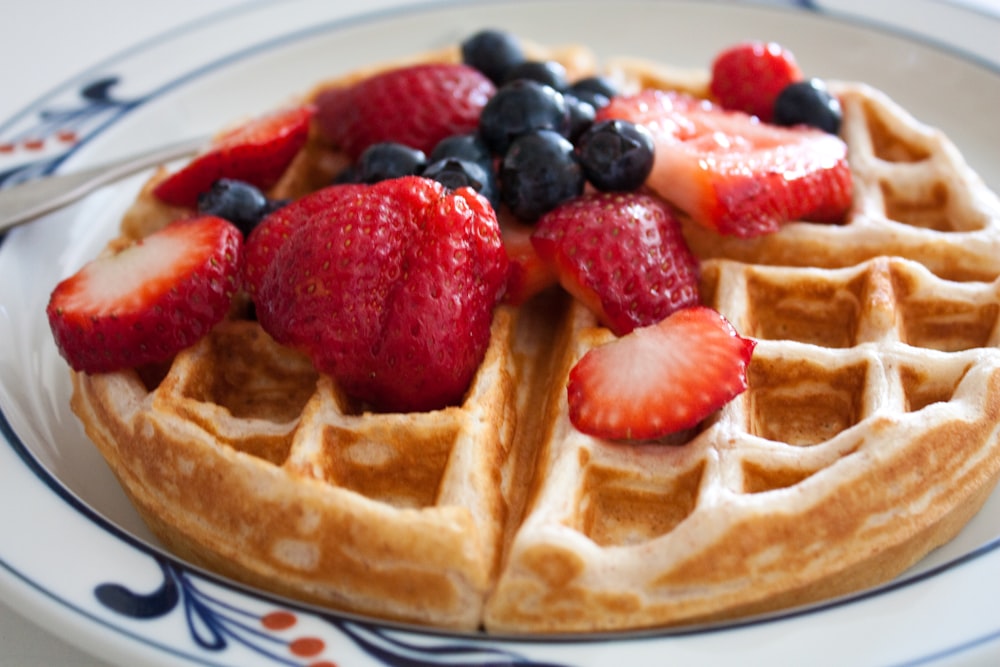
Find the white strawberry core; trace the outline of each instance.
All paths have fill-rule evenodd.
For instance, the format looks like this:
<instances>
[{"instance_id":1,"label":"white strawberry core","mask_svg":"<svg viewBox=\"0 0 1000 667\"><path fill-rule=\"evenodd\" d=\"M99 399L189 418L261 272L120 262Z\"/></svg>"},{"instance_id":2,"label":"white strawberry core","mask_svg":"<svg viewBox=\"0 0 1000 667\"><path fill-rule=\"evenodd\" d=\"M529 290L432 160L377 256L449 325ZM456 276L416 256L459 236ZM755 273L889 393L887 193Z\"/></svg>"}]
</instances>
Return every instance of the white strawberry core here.
<instances>
[{"instance_id":1,"label":"white strawberry core","mask_svg":"<svg viewBox=\"0 0 1000 667\"><path fill-rule=\"evenodd\" d=\"M191 251L190 242L168 234L158 234L135 244L114 255L100 258L88 264L80 273L83 289L75 292L66 303L66 308L86 308L98 315L132 311L147 307L151 301L166 293L177 284L179 278L186 275L204 259L199 254Z\"/></svg>"}]
</instances>

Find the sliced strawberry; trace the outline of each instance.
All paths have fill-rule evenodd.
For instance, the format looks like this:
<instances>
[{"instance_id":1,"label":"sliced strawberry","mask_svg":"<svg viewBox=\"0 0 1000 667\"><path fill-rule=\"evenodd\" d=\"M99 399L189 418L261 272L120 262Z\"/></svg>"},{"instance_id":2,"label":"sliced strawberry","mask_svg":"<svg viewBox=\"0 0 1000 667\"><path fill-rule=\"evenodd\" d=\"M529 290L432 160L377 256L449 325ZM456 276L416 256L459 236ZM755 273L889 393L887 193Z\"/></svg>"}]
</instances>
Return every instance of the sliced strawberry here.
<instances>
[{"instance_id":1,"label":"sliced strawberry","mask_svg":"<svg viewBox=\"0 0 1000 667\"><path fill-rule=\"evenodd\" d=\"M369 145L389 141L398 142L428 153L443 139L449 136L474 132L478 127L480 112L496 89L493 83L480 72L466 65L435 63L409 66L383 72L346 87L329 88L316 97L318 126L322 135L349 155L355 161Z\"/></svg>"},{"instance_id":2,"label":"sliced strawberry","mask_svg":"<svg viewBox=\"0 0 1000 667\"><path fill-rule=\"evenodd\" d=\"M266 271L278 249L297 228L306 224L317 215L322 215L324 211L335 208L342 199L359 196L366 190L365 186L354 184L339 184L330 186L309 194L269 214L250 234L246 239L242 269L242 286L253 299L257 294L260 280Z\"/></svg>"},{"instance_id":3,"label":"sliced strawberry","mask_svg":"<svg viewBox=\"0 0 1000 667\"><path fill-rule=\"evenodd\" d=\"M264 190L274 185L306 142L314 110L312 106L301 106L280 111L255 119L216 138L205 152L197 156L187 165L157 185L153 192L161 201L175 206L196 207L198 195L208 190L220 177L244 181Z\"/></svg>"},{"instance_id":4,"label":"sliced strawberry","mask_svg":"<svg viewBox=\"0 0 1000 667\"><path fill-rule=\"evenodd\" d=\"M598 118L621 118L645 125L654 135L655 151L654 166L646 184L696 221L721 233L747 237L774 232L788 221L842 222L852 202L852 179L846 157L847 145L836 136L804 127L786 128L765 124L742 112L725 111L709 102L674 92L648 90L632 96L617 97L598 113Z\"/></svg>"},{"instance_id":5,"label":"sliced strawberry","mask_svg":"<svg viewBox=\"0 0 1000 667\"><path fill-rule=\"evenodd\" d=\"M755 116L768 123L772 120L774 104L780 92L788 85L803 80L803 75L792 53L777 43L754 41L735 45L721 52L713 62L710 89L711 93L725 109L742 111Z\"/></svg>"},{"instance_id":6,"label":"sliced strawberry","mask_svg":"<svg viewBox=\"0 0 1000 667\"><path fill-rule=\"evenodd\" d=\"M540 258L531 241L531 236L534 228L517 221L511 216L501 222L501 229L504 245L510 265L510 269L504 301L513 305L519 305L545 289L558 283L558 279L550 264Z\"/></svg>"},{"instance_id":7,"label":"sliced strawberry","mask_svg":"<svg viewBox=\"0 0 1000 667\"><path fill-rule=\"evenodd\" d=\"M699 306L679 311L655 325L636 329L628 335L591 350L571 369L568 385L569 416L574 426L582 432L602 438L638 440L659 438L694 427L747 388L747 370L756 342L741 337L724 317L713 309Z\"/></svg>"},{"instance_id":8,"label":"sliced strawberry","mask_svg":"<svg viewBox=\"0 0 1000 667\"><path fill-rule=\"evenodd\" d=\"M699 303L698 264L682 236L680 224L667 205L655 196L639 193L591 193L570 201L545 214L538 222L531 238L540 258L552 266L562 285L598 315L602 322L618 335L626 334L637 326L645 326L660 321L674 311Z\"/></svg>"},{"instance_id":9,"label":"sliced strawberry","mask_svg":"<svg viewBox=\"0 0 1000 667\"><path fill-rule=\"evenodd\" d=\"M237 284L243 235L236 227L221 218L205 216L176 221L146 238L114 254L94 260L56 286L47 308L49 323L61 354L75 370L91 373L107 372L165 361L195 342L226 316Z\"/></svg>"},{"instance_id":10,"label":"sliced strawberry","mask_svg":"<svg viewBox=\"0 0 1000 667\"><path fill-rule=\"evenodd\" d=\"M460 401L481 361L489 341L493 310L505 288L508 265L495 215L488 202L467 187L451 191L435 181L419 177L404 177L364 187L362 195L343 197L296 230L279 248L260 281L256 303L259 322L277 340L305 351L320 371L333 375L345 391L378 409L400 411L437 409Z\"/></svg>"}]
</instances>

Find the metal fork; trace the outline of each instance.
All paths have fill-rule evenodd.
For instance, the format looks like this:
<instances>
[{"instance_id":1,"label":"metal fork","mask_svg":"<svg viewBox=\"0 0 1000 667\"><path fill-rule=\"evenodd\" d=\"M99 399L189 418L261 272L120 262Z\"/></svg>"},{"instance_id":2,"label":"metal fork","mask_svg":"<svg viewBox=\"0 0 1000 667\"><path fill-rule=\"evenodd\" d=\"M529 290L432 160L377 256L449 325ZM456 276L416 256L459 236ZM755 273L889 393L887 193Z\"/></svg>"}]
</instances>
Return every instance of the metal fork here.
<instances>
[{"instance_id":1,"label":"metal fork","mask_svg":"<svg viewBox=\"0 0 1000 667\"><path fill-rule=\"evenodd\" d=\"M184 140L101 165L70 173L51 175L28 181L0 190L0 236L8 230L68 205L100 187L114 182L149 167L194 153L208 143L208 137L199 137Z\"/></svg>"}]
</instances>

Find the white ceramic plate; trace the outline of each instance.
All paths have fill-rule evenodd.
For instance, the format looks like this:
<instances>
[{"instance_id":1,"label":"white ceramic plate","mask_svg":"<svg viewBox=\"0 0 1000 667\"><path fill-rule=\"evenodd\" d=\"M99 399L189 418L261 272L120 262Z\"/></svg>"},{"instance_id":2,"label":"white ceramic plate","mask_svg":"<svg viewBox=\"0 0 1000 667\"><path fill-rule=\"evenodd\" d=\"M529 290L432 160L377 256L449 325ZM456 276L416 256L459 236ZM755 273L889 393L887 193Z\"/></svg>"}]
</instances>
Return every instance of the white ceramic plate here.
<instances>
[{"instance_id":1,"label":"white ceramic plate","mask_svg":"<svg viewBox=\"0 0 1000 667\"><path fill-rule=\"evenodd\" d=\"M708 664L913 665L939 662L978 664L1000 660L1000 492L955 540L895 582L877 590L810 608L731 625L572 640L520 641L421 632L325 613L247 590L189 567L158 548L68 409L68 374L51 341L43 311L51 287L100 250L145 176L137 176L8 236L0 244L0 589L10 604L48 629L106 659L127 664L170 665L499 665ZM773 39L790 46L807 72L820 77L865 80L883 89L922 119L947 131L994 190L1000 188L1000 139L995 111L1000 109L1000 75L992 56L999 22L945 5L906 4L906 28L888 29L885 15L859 20L855 10L757 6L686 2L485 2L402 8L398 2L376 2L354 17L342 3L296 0L257 4L167 36L86 72L0 126L0 146L42 133L53 140L29 162L0 150L0 180L9 183L36 173L84 166L166 141L213 130L234 119L267 109L318 81L363 64L450 43L484 26L506 27L542 43L589 43L600 55L633 54L691 67L705 67L720 48L745 38ZM948 18L940 34L914 18ZM59 145L58 137L68 129L78 141ZM939 34L936 44L916 35ZM962 50L941 43L956 38Z\"/></svg>"}]
</instances>

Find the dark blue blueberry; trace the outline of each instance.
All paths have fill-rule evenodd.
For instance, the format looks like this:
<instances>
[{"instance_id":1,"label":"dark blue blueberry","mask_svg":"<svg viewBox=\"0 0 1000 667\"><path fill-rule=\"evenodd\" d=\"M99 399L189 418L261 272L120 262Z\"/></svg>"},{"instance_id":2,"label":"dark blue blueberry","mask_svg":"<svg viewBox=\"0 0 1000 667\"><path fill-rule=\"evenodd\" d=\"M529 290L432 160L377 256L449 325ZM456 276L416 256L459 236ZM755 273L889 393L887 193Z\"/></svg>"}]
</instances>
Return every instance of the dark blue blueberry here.
<instances>
[{"instance_id":1,"label":"dark blue blueberry","mask_svg":"<svg viewBox=\"0 0 1000 667\"><path fill-rule=\"evenodd\" d=\"M512 143L502 162L500 175L501 189L501 198L515 216L526 222L533 222L557 205L582 194L586 178L575 156L572 143L559 133L549 130L540 130L520 136Z\"/></svg>"},{"instance_id":2,"label":"dark blue blueberry","mask_svg":"<svg viewBox=\"0 0 1000 667\"><path fill-rule=\"evenodd\" d=\"M452 190L462 187L470 187L486 198L496 210L499 205L499 194L495 176L492 171L488 171L479 163L473 161L450 157L446 157L430 163L423 172L424 177L435 180Z\"/></svg>"},{"instance_id":3,"label":"dark blue blueberry","mask_svg":"<svg viewBox=\"0 0 1000 667\"><path fill-rule=\"evenodd\" d=\"M589 76L573 82L569 90L582 97L584 93L591 93L599 95L609 100L613 97L618 94L618 88L612 80L605 76Z\"/></svg>"},{"instance_id":4,"label":"dark blue blueberry","mask_svg":"<svg viewBox=\"0 0 1000 667\"><path fill-rule=\"evenodd\" d=\"M611 98L617 94L617 89L614 83L606 77L595 76L581 79L573 83L564 93L568 98L573 97L581 102L588 103L597 111L610 103Z\"/></svg>"},{"instance_id":5,"label":"dark blue blueberry","mask_svg":"<svg viewBox=\"0 0 1000 667\"><path fill-rule=\"evenodd\" d=\"M333 180L333 184L353 184L361 182L359 171L357 164L349 165L335 176Z\"/></svg>"},{"instance_id":6,"label":"dark blue blueberry","mask_svg":"<svg viewBox=\"0 0 1000 667\"><path fill-rule=\"evenodd\" d=\"M421 151L400 143L392 142L382 142L370 146L359 156L357 164L357 177L360 182L370 184L398 177L419 174L427 163L426 155Z\"/></svg>"},{"instance_id":7,"label":"dark blue blueberry","mask_svg":"<svg viewBox=\"0 0 1000 667\"><path fill-rule=\"evenodd\" d=\"M519 40L512 34L504 31L492 29L487 29L476 33L465 40L461 44L462 62L477 69L499 86L502 83L507 71L511 68L525 61L525 56Z\"/></svg>"},{"instance_id":8,"label":"dark blue blueberry","mask_svg":"<svg viewBox=\"0 0 1000 667\"><path fill-rule=\"evenodd\" d=\"M581 135L576 143L577 157L588 180L598 189L604 191L631 191L641 186L652 169L654 156L654 145L652 135L645 127L622 120L604 120L594 124Z\"/></svg>"},{"instance_id":9,"label":"dark blue blueberry","mask_svg":"<svg viewBox=\"0 0 1000 667\"><path fill-rule=\"evenodd\" d=\"M487 164L492 161L493 156L489 148L477 134L464 134L460 135L453 135L441 140L432 150L428 158L428 162L434 162L443 158L451 157Z\"/></svg>"},{"instance_id":10,"label":"dark blue blueberry","mask_svg":"<svg viewBox=\"0 0 1000 667\"><path fill-rule=\"evenodd\" d=\"M569 129L569 112L564 96L553 88L534 81L522 79L503 85L483 108L480 117L479 133L486 145L497 155L505 154L512 141L521 135L538 130L552 130L567 137Z\"/></svg>"},{"instance_id":11,"label":"dark blue blueberry","mask_svg":"<svg viewBox=\"0 0 1000 667\"><path fill-rule=\"evenodd\" d=\"M242 181L227 179L220 179L214 183L209 190L200 194L197 203L198 213L217 216L225 219L237 226L246 236L272 210L272 204L258 188Z\"/></svg>"},{"instance_id":12,"label":"dark blue blueberry","mask_svg":"<svg viewBox=\"0 0 1000 667\"><path fill-rule=\"evenodd\" d=\"M536 81L560 91L568 87L568 80L565 67L557 61L525 61L509 69L504 78L504 84L520 79L526 79Z\"/></svg>"},{"instance_id":13,"label":"dark blue blueberry","mask_svg":"<svg viewBox=\"0 0 1000 667\"><path fill-rule=\"evenodd\" d=\"M567 135L570 140L574 142L584 131L592 125L595 119L596 111L594 105L587 101L581 100L572 94L568 93L563 95L569 112L570 121Z\"/></svg>"},{"instance_id":14,"label":"dark blue blueberry","mask_svg":"<svg viewBox=\"0 0 1000 667\"><path fill-rule=\"evenodd\" d=\"M842 118L842 110L838 99L828 91L824 83L817 78L789 84L776 98L773 113L773 122L778 125L791 126L803 124L817 128L832 134L839 134Z\"/></svg>"}]
</instances>

